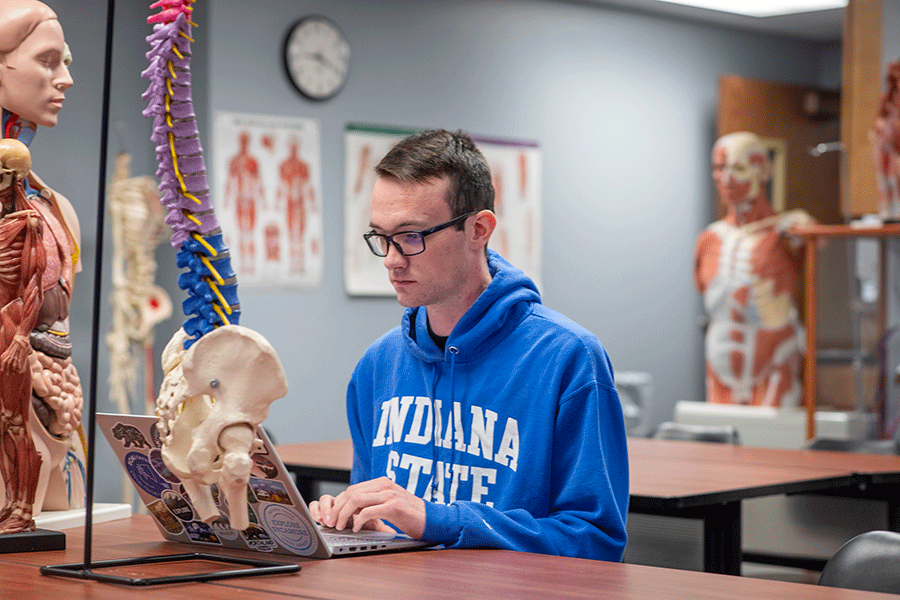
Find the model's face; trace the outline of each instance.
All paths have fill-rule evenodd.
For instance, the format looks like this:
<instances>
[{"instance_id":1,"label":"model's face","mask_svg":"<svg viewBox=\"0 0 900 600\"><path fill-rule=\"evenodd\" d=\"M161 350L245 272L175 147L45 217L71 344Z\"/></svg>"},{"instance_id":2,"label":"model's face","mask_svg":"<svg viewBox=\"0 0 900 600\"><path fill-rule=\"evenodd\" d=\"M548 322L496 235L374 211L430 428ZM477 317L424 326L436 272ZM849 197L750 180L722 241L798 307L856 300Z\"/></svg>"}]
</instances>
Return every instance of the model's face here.
<instances>
[{"instance_id":1,"label":"model's face","mask_svg":"<svg viewBox=\"0 0 900 600\"><path fill-rule=\"evenodd\" d=\"M65 42L61 25L57 20L48 20L43 22L13 51L0 58L0 107L18 115L22 118L45 127L55 126L65 97L65 91L74 85L68 67L71 62L71 55Z\"/></svg>"},{"instance_id":2,"label":"model's face","mask_svg":"<svg viewBox=\"0 0 900 600\"><path fill-rule=\"evenodd\" d=\"M713 178L721 201L727 206L732 206L755 199L759 194L764 181L762 166L759 161L759 157L744 144L738 143L719 143L713 149L712 160Z\"/></svg>"},{"instance_id":3,"label":"model's face","mask_svg":"<svg viewBox=\"0 0 900 600\"><path fill-rule=\"evenodd\" d=\"M465 244L466 232L450 227L425 237L425 252L411 256L404 256L392 245L383 261L400 304L407 307L422 306L453 307L458 301L467 275L472 268L466 264ZM375 232L389 235L404 231L421 231L450 220L452 216L447 200L448 179L444 177L423 183L408 183L391 178L379 177L375 182L371 204L371 227Z\"/></svg>"}]
</instances>

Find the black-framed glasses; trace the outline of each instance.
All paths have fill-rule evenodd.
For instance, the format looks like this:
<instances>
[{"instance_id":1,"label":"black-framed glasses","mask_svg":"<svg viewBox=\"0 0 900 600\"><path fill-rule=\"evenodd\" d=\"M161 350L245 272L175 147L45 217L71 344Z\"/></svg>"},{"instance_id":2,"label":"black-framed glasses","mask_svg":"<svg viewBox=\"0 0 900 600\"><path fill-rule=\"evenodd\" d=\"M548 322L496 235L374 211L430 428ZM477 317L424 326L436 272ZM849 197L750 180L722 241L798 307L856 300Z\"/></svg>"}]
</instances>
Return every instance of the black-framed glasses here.
<instances>
[{"instance_id":1,"label":"black-framed glasses","mask_svg":"<svg viewBox=\"0 0 900 600\"><path fill-rule=\"evenodd\" d=\"M403 231L388 235L380 234L373 231L367 232L363 236L373 254L380 257L387 257L391 243L402 256L413 256L425 251L425 237L456 224L477 213L470 212L425 230L419 231Z\"/></svg>"}]
</instances>

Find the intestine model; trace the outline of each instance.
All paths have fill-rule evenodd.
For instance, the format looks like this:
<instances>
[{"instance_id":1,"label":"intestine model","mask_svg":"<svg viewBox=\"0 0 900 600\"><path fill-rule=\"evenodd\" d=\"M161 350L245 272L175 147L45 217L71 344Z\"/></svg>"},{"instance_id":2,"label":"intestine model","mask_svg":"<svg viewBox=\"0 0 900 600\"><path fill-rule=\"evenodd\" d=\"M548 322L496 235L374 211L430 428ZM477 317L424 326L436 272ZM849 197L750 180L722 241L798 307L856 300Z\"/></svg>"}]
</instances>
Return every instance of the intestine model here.
<instances>
[{"instance_id":1,"label":"intestine model","mask_svg":"<svg viewBox=\"0 0 900 600\"><path fill-rule=\"evenodd\" d=\"M182 305L187 320L165 348L162 359L165 376L157 402L165 465L181 479L201 519L210 523L219 517L210 486L217 483L224 493L232 529L245 530L249 525L246 492L252 462L250 455L257 440L255 430L267 416L269 404L287 393L286 376L274 350L261 335L237 324L240 313L235 274L209 196L208 184L191 97L190 76L191 0L160 0L150 6L163 10L147 19L154 24L154 33L148 36L150 67L141 75L151 82L143 97L149 102L143 114L154 119L152 140L156 142L162 205L169 210L166 221L174 231L170 242L178 250L177 265L188 270L179 276L179 287L189 293Z\"/></svg>"}]
</instances>

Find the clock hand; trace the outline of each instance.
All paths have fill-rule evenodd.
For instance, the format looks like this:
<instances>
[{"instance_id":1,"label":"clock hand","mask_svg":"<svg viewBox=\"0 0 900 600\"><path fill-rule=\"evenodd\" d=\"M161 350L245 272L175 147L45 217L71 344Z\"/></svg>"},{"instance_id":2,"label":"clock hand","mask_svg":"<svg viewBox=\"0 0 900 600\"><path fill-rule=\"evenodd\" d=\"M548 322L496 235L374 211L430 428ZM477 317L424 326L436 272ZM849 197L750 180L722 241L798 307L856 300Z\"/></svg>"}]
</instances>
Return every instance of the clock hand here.
<instances>
[{"instance_id":1,"label":"clock hand","mask_svg":"<svg viewBox=\"0 0 900 600\"><path fill-rule=\"evenodd\" d=\"M301 56L308 57L314 60L323 66L337 73L342 74L344 69L326 57L320 52L308 52L300 54Z\"/></svg>"}]
</instances>

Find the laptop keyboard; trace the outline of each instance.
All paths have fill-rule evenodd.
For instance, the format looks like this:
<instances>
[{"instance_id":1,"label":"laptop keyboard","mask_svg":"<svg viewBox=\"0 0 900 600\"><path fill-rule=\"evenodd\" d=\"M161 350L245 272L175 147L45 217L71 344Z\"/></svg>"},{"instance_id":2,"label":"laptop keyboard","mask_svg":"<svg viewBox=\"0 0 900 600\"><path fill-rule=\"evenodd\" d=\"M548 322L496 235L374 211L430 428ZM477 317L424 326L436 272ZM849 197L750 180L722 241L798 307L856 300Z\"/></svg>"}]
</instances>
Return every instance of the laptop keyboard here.
<instances>
[{"instance_id":1,"label":"laptop keyboard","mask_svg":"<svg viewBox=\"0 0 900 600\"><path fill-rule=\"evenodd\" d=\"M361 531L357 533L350 531L343 531L326 528L321 529L324 539L331 544L335 543L344 544L356 541L382 542L393 539L399 535L385 532L369 531Z\"/></svg>"}]
</instances>

